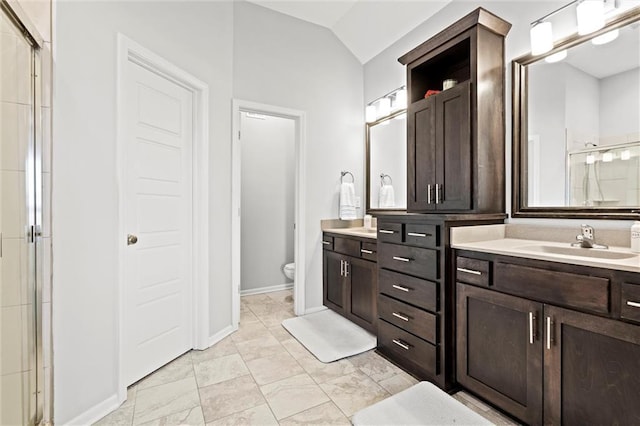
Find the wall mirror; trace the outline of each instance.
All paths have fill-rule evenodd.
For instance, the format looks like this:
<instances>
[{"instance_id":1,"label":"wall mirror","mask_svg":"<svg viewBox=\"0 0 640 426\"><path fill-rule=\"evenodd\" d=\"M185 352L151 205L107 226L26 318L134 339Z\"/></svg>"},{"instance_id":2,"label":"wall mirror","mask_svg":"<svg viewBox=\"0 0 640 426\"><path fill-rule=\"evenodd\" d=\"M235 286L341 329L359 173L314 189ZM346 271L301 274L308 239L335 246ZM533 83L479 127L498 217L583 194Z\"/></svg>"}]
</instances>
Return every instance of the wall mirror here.
<instances>
[{"instance_id":1,"label":"wall mirror","mask_svg":"<svg viewBox=\"0 0 640 426\"><path fill-rule=\"evenodd\" d=\"M398 210L406 210L406 166L407 162L406 155L406 110L402 109L366 125L366 197L367 203L366 208L367 212Z\"/></svg>"},{"instance_id":2,"label":"wall mirror","mask_svg":"<svg viewBox=\"0 0 640 426\"><path fill-rule=\"evenodd\" d=\"M612 219L638 218L640 214L640 8L635 8L611 19L603 29L586 36L573 36L559 42L553 50L542 56L527 55L513 61L513 155L512 216L519 217L607 218ZM616 39L600 45L598 36L612 36L617 33ZM549 62L563 54L552 56L566 49L567 56L558 62Z\"/></svg>"}]
</instances>

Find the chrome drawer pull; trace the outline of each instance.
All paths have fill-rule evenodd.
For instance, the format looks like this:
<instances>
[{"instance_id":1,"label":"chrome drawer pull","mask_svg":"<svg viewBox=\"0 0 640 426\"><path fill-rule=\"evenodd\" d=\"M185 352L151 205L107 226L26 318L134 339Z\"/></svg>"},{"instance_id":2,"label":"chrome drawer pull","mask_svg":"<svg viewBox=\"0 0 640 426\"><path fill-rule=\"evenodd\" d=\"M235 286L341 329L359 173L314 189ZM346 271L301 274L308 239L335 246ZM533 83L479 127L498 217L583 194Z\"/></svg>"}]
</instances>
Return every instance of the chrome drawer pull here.
<instances>
[{"instance_id":1,"label":"chrome drawer pull","mask_svg":"<svg viewBox=\"0 0 640 426\"><path fill-rule=\"evenodd\" d=\"M406 344L399 340L395 339L393 339L392 342L397 345L401 347L406 350L409 350L410 348L411 347L407 344Z\"/></svg>"},{"instance_id":2,"label":"chrome drawer pull","mask_svg":"<svg viewBox=\"0 0 640 426\"><path fill-rule=\"evenodd\" d=\"M373 251L364 249L361 249L360 252L366 254L373 254Z\"/></svg>"},{"instance_id":3,"label":"chrome drawer pull","mask_svg":"<svg viewBox=\"0 0 640 426\"><path fill-rule=\"evenodd\" d=\"M463 268L457 267L457 271L471 274L478 275L482 275L482 272L480 271Z\"/></svg>"},{"instance_id":4,"label":"chrome drawer pull","mask_svg":"<svg viewBox=\"0 0 640 426\"><path fill-rule=\"evenodd\" d=\"M407 234L408 236L419 237L424 237L431 236L431 234L420 233L408 232Z\"/></svg>"},{"instance_id":5,"label":"chrome drawer pull","mask_svg":"<svg viewBox=\"0 0 640 426\"><path fill-rule=\"evenodd\" d=\"M393 259L399 261L406 262L410 262L411 260L412 259L401 257L393 256Z\"/></svg>"},{"instance_id":6,"label":"chrome drawer pull","mask_svg":"<svg viewBox=\"0 0 640 426\"><path fill-rule=\"evenodd\" d=\"M551 343L553 342L552 335L552 321L551 317L547 317L547 336L546 343L547 349L551 350Z\"/></svg>"},{"instance_id":7,"label":"chrome drawer pull","mask_svg":"<svg viewBox=\"0 0 640 426\"><path fill-rule=\"evenodd\" d=\"M529 312L529 343L532 344L534 343L535 337L534 324L536 317L533 312Z\"/></svg>"},{"instance_id":8,"label":"chrome drawer pull","mask_svg":"<svg viewBox=\"0 0 640 426\"><path fill-rule=\"evenodd\" d=\"M432 204L431 194L432 192L432 186L433 185L429 184L427 186L427 204Z\"/></svg>"},{"instance_id":9,"label":"chrome drawer pull","mask_svg":"<svg viewBox=\"0 0 640 426\"><path fill-rule=\"evenodd\" d=\"M395 312L392 313L393 316L398 318L404 321L408 322L409 320L409 318L405 316Z\"/></svg>"},{"instance_id":10,"label":"chrome drawer pull","mask_svg":"<svg viewBox=\"0 0 640 426\"><path fill-rule=\"evenodd\" d=\"M396 232L391 230L380 229L379 232L383 234L393 234Z\"/></svg>"},{"instance_id":11,"label":"chrome drawer pull","mask_svg":"<svg viewBox=\"0 0 640 426\"><path fill-rule=\"evenodd\" d=\"M325 245L331 245L331 242L326 241L322 241L322 244Z\"/></svg>"},{"instance_id":12,"label":"chrome drawer pull","mask_svg":"<svg viewBox=\"0 0 640 426\"><path fill-rule=\"evenodd\" d=\"M629 306L633 307L640 308L640 302L627 301L626 304Z\"/></svg>"},{"instance_id":13,"label":"chrome drawer pull","mask_svg":"<svg viewBox=\"0 0 640 426\"><path fill-rule=\"evenodd\" d=\"M397 285L392 285L393 288L406 292L409 292L410 290L409 288Z\"/></svg>"}]
</instances>

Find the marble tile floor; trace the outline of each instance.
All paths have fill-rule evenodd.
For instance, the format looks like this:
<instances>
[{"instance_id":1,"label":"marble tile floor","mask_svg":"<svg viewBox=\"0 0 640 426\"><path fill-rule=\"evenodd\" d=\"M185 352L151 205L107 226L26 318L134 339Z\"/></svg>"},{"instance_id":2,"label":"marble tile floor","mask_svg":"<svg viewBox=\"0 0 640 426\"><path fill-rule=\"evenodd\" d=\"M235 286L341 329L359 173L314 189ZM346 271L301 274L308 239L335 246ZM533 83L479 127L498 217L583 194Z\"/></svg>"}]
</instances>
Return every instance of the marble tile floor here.
<instances>
[{"instance_id":1,"label":"marble tile floor","mask_svg":"<svg viewBox=\"0 0 640 426\"><path fill-rule=\"evenodd\" d=\"M99 421L95 425L279 425L349 425L353 414L363 408L403 390L418 382L414 378L372 351L328 364L321 363L280 325L283 320L294 316L291 290L242 297L240 329L205 351L190 351L130 387L127 400L116 410ZM516 424L468 394L460 392L454 397L496 424Z\"/></svg>"}]
</instances>

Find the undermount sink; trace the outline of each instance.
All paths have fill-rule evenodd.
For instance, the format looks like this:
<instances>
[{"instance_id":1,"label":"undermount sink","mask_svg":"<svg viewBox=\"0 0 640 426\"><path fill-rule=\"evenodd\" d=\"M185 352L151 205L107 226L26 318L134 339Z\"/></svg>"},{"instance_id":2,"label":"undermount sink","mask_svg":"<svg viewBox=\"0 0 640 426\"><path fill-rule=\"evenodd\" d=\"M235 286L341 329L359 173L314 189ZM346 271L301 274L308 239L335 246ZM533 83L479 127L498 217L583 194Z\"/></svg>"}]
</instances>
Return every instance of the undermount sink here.
<instances>
[{"instance_id":1,"label":"undermount sink","mask_svg":"<svg viewBox=\"0 0 640 426\"><path fill-rule=\"evenodd\" d=\"M592 249L576 247L563 247L547 245L527 245L518 247L518 249L525 251L573 256L590 258L594 258L616 260L629 259L639 256L635 254L610 250L606 249Z\"/></svg>"}]
</instances>

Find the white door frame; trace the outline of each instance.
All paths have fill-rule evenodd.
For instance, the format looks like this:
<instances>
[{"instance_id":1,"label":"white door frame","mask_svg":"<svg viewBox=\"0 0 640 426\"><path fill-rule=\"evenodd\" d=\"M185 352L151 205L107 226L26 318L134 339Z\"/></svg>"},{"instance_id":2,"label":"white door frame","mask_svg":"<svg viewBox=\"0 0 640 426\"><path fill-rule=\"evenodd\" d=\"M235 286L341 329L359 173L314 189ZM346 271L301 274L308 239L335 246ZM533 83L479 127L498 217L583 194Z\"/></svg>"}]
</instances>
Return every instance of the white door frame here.
<instances>
[{"instance_id":1,"label":"white door frame","mask_svg":"<svg viewBox=\"0 0 640 426\"><path fill-rule=\"evenodd\" d=\"M241 197L241 185L240 112L249 112L280 117L295 120L295 187L294 218L295 222L294 239L294 261L296 265L294 280L294 311L296 315L305 315L305 277L306 273L305 250L305 210L304 206L305 194L305 172L306 112L243 100L234 99L232 103L232 209L231 213L232 221L232 248L231 252L232 266L231 276L232 280L232 319L234 328L238 327L240 315L241 246L241 219L240 215Z\"/></svg>"},{"instance_id":2,"label":"white door frame","mask_svg":"<svg viewBox=\"0 0 640 426\"><path fill-rule=\"evenodd\" d=\"M118 32L117 39L117 147L116 170L118 182L118 279L116 316L118 323L118 398L121 403L126 399L126 384L123 376L124 350L124 326L123 321L125 262L127 232L124 221L125 190L124 171L127 133L125 111L126 79L128 62L132 62L181 86L192 93L193 98L192 199L192 294L191 298L193 310L192 323L193 348L204 349L209 346L209 195L209 148L209 90L208 85Z\"/></svg>"}]
</instances>

